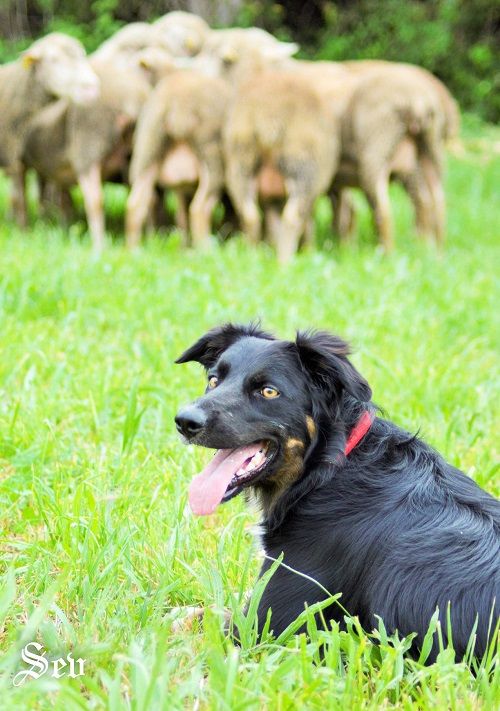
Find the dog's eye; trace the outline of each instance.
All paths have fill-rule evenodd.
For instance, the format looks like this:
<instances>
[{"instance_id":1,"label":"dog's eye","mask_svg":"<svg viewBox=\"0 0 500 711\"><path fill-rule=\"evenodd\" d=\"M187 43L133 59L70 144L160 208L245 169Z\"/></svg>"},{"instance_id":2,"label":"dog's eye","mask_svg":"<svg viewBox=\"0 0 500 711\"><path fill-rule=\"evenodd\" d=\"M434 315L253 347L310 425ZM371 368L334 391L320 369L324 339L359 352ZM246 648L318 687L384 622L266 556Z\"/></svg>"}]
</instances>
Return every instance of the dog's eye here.
<instances>
[{"instance_id":1,"label":"dog's eye","mask_svg":"<svg viewBox=\"0 0 500 711\"><path fill-rule=\"evenodd\" d=\"M215 388L217 386L218 382L218 378L215 376L211 376L208 380L208 388L211 389Z\"/></svg>"},{"instance_id":2,"label":"dog's eye","mask_svg":"<svg viewBox=\"0 0 500 711\"><path fill-rule=\"evenodd\" d=\"M265 398L268 399L272 399L278 397L280 395L279 391L275 388L271 386L265 386L260 390L260 394Z\"/></svg>"}]
</instances>

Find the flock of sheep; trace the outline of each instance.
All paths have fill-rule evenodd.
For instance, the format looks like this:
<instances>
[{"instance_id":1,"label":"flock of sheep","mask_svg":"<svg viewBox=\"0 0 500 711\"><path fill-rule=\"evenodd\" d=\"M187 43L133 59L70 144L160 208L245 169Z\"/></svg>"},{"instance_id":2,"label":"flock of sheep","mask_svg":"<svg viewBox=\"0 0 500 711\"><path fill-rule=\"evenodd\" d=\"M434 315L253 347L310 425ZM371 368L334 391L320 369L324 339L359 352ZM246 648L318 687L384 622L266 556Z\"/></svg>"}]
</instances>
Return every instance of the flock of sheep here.
<instances>
[{"instance_id":1,"label":"flock of sheep","mask_svg":"<svg viewBox=\"0 0 500 711\"><path fill-rule=\"evenodd\" d=\"M390 250L393 238L388 188L392 178L402 183L414 205L417 232L442 244L446 227L442 178L444 145L458 131L459 113L453 97L436 77L419 67L376 60L337 62L312 62L292 58L299 48L256 28L212 30L199 16L173 11L153 23L128 24L87 57L79 41L57 32L37 41L15 61L0 67L0 164L12 178L12 210L21 224L26 222L25 174L31 168L38 174L41 206L54 200L70 219L72 205L69 189L77 183L81 188L91 237L97 250L104 245L105 227L102 193L102 181L117 181L130 185L125 228L127 246L137 246L146 225L153 226L166 189L176 194L176 225L195 247L208 243L214 206L228 195L242 230L253 244L265 236L275 245L280 262L286 262L312 234L312 212L316 197L327 194L332 201L335 227L341 239L351 235L355 217L347 188L360 187L372 208L381 245Z\"/></svg>"}]
</instances>

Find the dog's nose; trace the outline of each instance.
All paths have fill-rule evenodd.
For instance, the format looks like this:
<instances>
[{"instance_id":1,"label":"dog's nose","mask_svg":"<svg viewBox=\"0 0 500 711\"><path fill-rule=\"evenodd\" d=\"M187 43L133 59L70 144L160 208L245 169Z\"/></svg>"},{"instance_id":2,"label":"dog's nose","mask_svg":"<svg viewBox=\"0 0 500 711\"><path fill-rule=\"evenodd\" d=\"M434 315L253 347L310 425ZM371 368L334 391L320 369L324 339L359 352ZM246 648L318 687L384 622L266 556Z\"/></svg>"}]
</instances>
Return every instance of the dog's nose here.
<instances>
[{"instance_id":1,"label":"dog's nose","mask_svg":"<svg viewBox=\"0 0 500 711\"><path fill-rule=\"evenodd\" d=\"M175 418L176 427L179 432L186 437L192 437L201 431L205 425L207 420L207 416L201 408L192 405L181 409Z\"/></svg>"}]
</instances>

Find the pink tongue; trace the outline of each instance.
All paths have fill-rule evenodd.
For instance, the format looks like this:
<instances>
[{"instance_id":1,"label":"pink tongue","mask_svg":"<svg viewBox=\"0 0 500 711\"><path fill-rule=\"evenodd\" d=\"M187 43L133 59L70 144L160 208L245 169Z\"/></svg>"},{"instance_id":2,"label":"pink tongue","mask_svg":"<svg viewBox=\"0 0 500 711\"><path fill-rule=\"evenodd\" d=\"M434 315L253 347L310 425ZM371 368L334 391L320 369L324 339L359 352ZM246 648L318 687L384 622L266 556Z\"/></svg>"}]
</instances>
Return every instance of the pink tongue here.
<instances>
[{"instance_id":1,"label":"pink tongue","mask_svg":"<svg viewBox=\"0 0 500 711\"><path fill-rule=\"evenodd\" d=\"M192 481L189 488L189 501L192 511L197 515L207 515L213 512L222 499L230 481L246 460L255 455L263 447L262 443L258 443L232 450L219 450L211 461Z\"/></svg>"}]
</instances>

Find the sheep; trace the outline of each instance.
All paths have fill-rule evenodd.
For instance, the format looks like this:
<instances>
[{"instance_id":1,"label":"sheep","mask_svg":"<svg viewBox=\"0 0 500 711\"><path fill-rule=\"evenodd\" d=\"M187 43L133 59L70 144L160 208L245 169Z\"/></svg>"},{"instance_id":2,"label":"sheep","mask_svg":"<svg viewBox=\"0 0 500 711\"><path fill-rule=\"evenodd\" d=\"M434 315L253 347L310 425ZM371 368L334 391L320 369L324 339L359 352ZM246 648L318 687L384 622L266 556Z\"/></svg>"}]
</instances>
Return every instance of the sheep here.
<instances>
[{"instance_id":1,"label":"sheep","mask_svg":"<svg viewBox=\"0 0 500 711\"><path fill-rule=\"evenodd\" d=\"M442 174L444 141L456 133L459 119L456 104L446 88L437 78L419 67L378 61L343 63L352 76L345 80L353 93L342 121L342 153L339 168L332 187L331 195L336 211L337 226L342 237L349 233L352 222L352 209L342 193L347 186L362 187L374 212L376 224L384 248L389 251L394 245L388 191L388 184L391 176L401 181L414 203L417 231L424 236L433 236L438 245L443 244L445 228L445 204L442 183Z\"/></svg>"},{"instance_id":2,"label":"sheep","mask_svg":"<svg viewBox=\"0 0 500 711\"><path fill-rule=\"evenodd\" d=\"M299 47L296 43L278 41L272 34L258 28L238 28L211 30L205 41L202 50L189 65L209 75L220 77L228 81L234 86L260 71L280 67L293 55L298 51Z\"/></svg>"},{"instance_id":3,"label":"sheep","mask_svg":"<svg viewBox=\"0 0 500 711\"><path fill-rule=\"evenodd\" d=\"M101 96L88 106L82 107L72 102L62 101L41 111L32 123L23 157L25 164L35 169L44 180L54 182L65 191L77 182L82 191L89 228L95 250L100 251L104 245L105 235L102 189L102 180L115 179L126 180L133 133L135 123L151 89L142 73L108 65L92 56L92 66L101 83Z\"/></svg>"},{"instance_id":4,"label":"sheep","mask_svg":"<svg viewBox=\"0 0 500 711\"><path fill-rule=\"evenodd\" d=\"M27 220L25 193L25 171L22 161L26 138L29 131L30 124L36 114L56 97L66 97L79 104L85 104L95 99L99 92L99 80L86 58L84 49L79 41L60 33L52 33L37 41L16 60L0 67L0 134L2 138L0 145L0 166L6 169L13 182L12 207L19 223L24 226Z\"/></svg>"},{"instance_id":5,"label":"sheep","mask_svg":"<svg viewBox=\"0 0 500 711\"><path fill-rule=\"evenodd\" d=\"M223 183L222 150L220 144L223 115L229 96L229 89L218 75L223 73L223 65L229 63L225 52L230 50L234 64L239 64L241 57L251 56L254 63L259 53L266 56L289 56L291 51L296 51L296 45L284 45L262 30L223 30L210 32L199 55L184 63L192 69L163 80L150 98L139 123L131 168L132 188L127 207L126 236L128 246L134 248L139 242L143 224L149 209L154 185L173 188L177 195L178 209L177 222L183 233L190 234L195 245L207 245L212 207L221 195ZM194 193L188 212L186 205L187 198ZM178 126L182 115L185 121L185 127ZM259 42L266 46L266 52L260 50ZM177 171L189 173L178 178Z\"/></svg>"},{"instance_id":6,"label":"sheep","mask_svg":"<svg viewBox=\"0 0 500 711\"><path fill-rule=\"evenodd\" d=\"M151 93L138 122L131 165L131 191L127 202L126 223L126 241L129 248L135 248L139 243L143 225L150 207L155 185L172 189L178 198L177 223L185 236L189 234L195 246L206 246L210 231L212 211L221 194L224 183L224 174L221 144L221 132L230 90L222 79L207 76L194 70L179 70L165 77ZM192 197L188 209L186 203Z\"/></svg>"},{"instance_id":7,"label":"sheep","mask_svg":"<svg viewBox=\"0 0 500 711\"><path fill-rule=\"evenodd\" d=\"M336 64L348 70L352 74L360 74L364 75L368 73L382 71L393 67L406 68L410 77L414 75L418 76L421 80L426 81L433 87L436 93L436 98L442 110L444 118L443 127L443 138L446 140L452 140L458 136L460 125L460 114L458 104L444 84L437 77L427 70L422 67L406 63L396 63L384 60L349 60Z\"/></svg>"},{"instance_id":8,"label":"sheep","mask_svg":"<svg viewBox=\"0 0 500 711\"><path fill-rule=\"evenodd\" d=\"M261 236L262 222L258 203L264 207L267 234L275 244L279 262L286 263L298 249L301 237L307 237L310 217L316 198L328 190L337 164L340 150L338 119L331 106L299 73L282 71L260 72L240 85L226 121L224 136L227 188L246 234L252 243L258 242Z\"/></svg>"},{"instance_id":9,"label":"sheep","mask_svg":"<svg viewBox=\"0 0 500 711\"><path fill-rule=\"evenodd\" d=\"M226 186L245 233L252 242L258 242L261 234L261 219L258 206L261 201L265 208L267 233L276 244L279 261L286 262L298 248L301 236L310 237L309 218L315 198L327 189L338 157L339 143L339 130L333 130L338 117L315 90L308 86L308 80L295 75L296 71L282 72L269 70L286 67L289 59L299 48L293 43L283 43L258 28L212 31L206 41L202 51L195 59L195 64L210 74L225 77L234 89L235 94L224 130L224 151L226 166ZM279 201L283 207L282 211L276 206Z\"/></svg>"},{"instance_id":10,"label":"sheep","mask_svg":"<svg viewBox=\"0 0 500 711\"><path fill-rule=\"evenodd\" d=\"M213 30L207 38L202 51L195 59L204 70L228 79L236 88L247 80L261 81L257 74L271 65L287 69L308 82L330 105L333 116L331 130L338 133L334 141L342 143L343 148L338 173L330 191L338 230L343 236L349 229L353 213L345 197L344 186L355 185L364 189L373 208L381 239L386 249L392 247L392 232L388 202L387 183L392 174L402 181L415 204L418 231L434 233L437 241L441 241L444 228L444 203L441 184L441 167L442 142L456 123L456 106L443 85L432 75L417 67L374 61L337 63L329 62L308 62L289 59L297 47L279 42L265 32L253 28L249 30ZM229 156L227 176L229 193L234 196L231 184L234 178L238 156ZM243 222L251 233L256 233L248 216ZM354 115L360 127L355 132L350 123ZM406 81L415 85L413 90L404 85ZM364 135L371 135L373 140L364 140ZM368 103L371 95L375 110ZM363 90L357 90L358 83L363 85ZM388 176L384 184L383 173Z\"/></svg>"},{"instance_id":11,"label":"sheep","mask_svg":"<svg viewBox=\"0 0 500 711\"><path fill-rule=\"evenodd\" d=\"M174 11L162 16L153 23L153 27L158 31L163 41L166 48L174 57L191 56L198 54L202 49L207 37L211 31L207 23L200 17L192 13L180 11Z\"/></svg>"},{"instance_id":12,"label":"sheep","mask_svg":"<svg viewBox=\"0 0 500 711\"><path fill-rule=\"evenodd\" d=\"M415 206L417 229L424 236L433 235L437 243L442 243L444 232L444 199L441 182L443 143L456 133L459 119L456 103L444 85L430 73L419 67L376 60L341 62L308 62L291 60L289 64L295 72L307 78L332 106L340 117L342 151L338 169L330 193L334 209L334 220L337 231L343 239L352 231L353 211L344 188L348 186L360 187L364 190L373 209L383 245L387 250L391 249L393 240L388 197L388 181L392 177L403 183Z\"/></svg>"},{"instance_id":13,"label":"sheep","mask_svg":"<svg viewBox=\"0 0 500 711\"><path fill-rule=\"evenodd\" d=\"M171 53L160 47L156 46L152 46L143 49L132 54L129 59L129 63L131 68L140 70L151 86L155 86L161 79L173 70L177 68L177 60Z\"/></svg>"},{"instance_id":14,"label":"sheep","mask_svg":"<svg viewBox=\"0 0 500 711\"><path fill-rule=\"evenodd\" d=\"M116 67L128 68L131 64L131 57L140 51L149 47L161 45L161 36L156 27L145 22L134 22L128 24L121 28L113 35L99 46L92 55L97 62L103 63L107 62L112 64Z\"/></svg>"},{"instance_id":15,"label":"sheep","mask_svg":"<svg viewBox=\"0 0 500 711\"><path fill-rule=\"evenodd\" d=\"M93 55L95 59L101 62L111 62L116 66L126 68L135 65L134 57L138 52L150 48L158 48L167 52L173 57L191 56L199 52L210 29L202 18L187 12L175 11L166 14L151 24L144 22L136 22L130 23L121 28L98 48Z\"/></svg>"},{"instance_id":16,"label":"sheep","mask_svg":"<svg viewBox=\"0 0 500 711\"><path fill-rule=\"evenodd\" d=\"M342 63L290 61L282 61L282 67L291 70L297 79L302 78L329 104L333 117L331 128L341 146L340 160L335 170L329 192L334 204L334 215L338 230L343 236L350 230L352 213L343 188L350 186L362 187L374 211L377 228L384 248L390 250L393 242L388 193L388 183L391 176L398 178L404 185L415 205L418 231L425 235L432 234L438 243L442 243L444 232L444 198L441 181L443 141L456 130L457 120L456 105L446 88L433 76L421 68L384 62L350 62ZM238 155L234 141L226 151L228 188L238 212L243 210L242 187L234 188L238 163L247 160ZM258 234L255 201L246 199L247 216L242 222L251 235ZM263 96L260 109L258 99L255 104L255 111L264 115L267 107ZM242 61L238 58L234 73L239 77L242 72ZM255 64L251 58L251 68L245 67L246 75L251 77ZM256 78L255 69L253 83L260 83L261 77ZM248 87L239 93L243 99ZM248 60L248 53L242 58Z\"/></svg>"},{"instance_id":17,"label":"sheep","mask_svg":"<svg viewBox=\"0 0 500 711\"><path fill-rule=\"evenodd\" d=\"M267 48L273 49L279 46L284 50L284 56L291 56L297 53L299 48L298 44L291 42L285 42L278 40L275 36L260 28L255 27L241 28L233 28L215 29L210 31L205 40L203 47L203 52L218 50L227 52L228 48L232 48L236 52L241 53L240 50L246 51L247 49L256 48L263 52Z\"/></svg>"},{"instance_id":18,"label":"sheep","mask_svg":"<svg viewBox=\"0 0 500 711\"><path fill-rule=\"evenodd\" d=\"M222 151L220 143L223 114L229 95L229 89L222 79L241 79L241 72L232 73L231 69L243 66L245 71L257 63L281 60L297 50L297 46L290 43L282 43L264 31L251 28L247 30L226 30L208 31L202 50L197 56L185 59L182 64L191 70L162 81L150 98L138 126L131 169L132 187L127 206L126 239L130 249L139 243L143 224L149 209L154 185L173 188L177 195L178 208L177 223L184 235L190 234L195 245L206 245L210 227L210 216L213 206L220 196L223 184ZM172 116L184 116L186 120L185 128L180 130L177 119L173 123ZM186 206L187 199L195 193L188 210ZM190 173L180 180L177 171Z\"/></svg>"}]
</instances>

